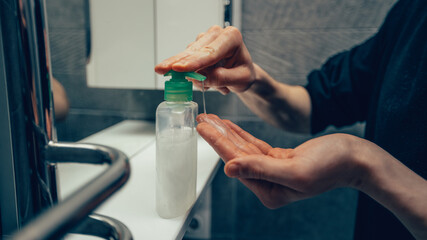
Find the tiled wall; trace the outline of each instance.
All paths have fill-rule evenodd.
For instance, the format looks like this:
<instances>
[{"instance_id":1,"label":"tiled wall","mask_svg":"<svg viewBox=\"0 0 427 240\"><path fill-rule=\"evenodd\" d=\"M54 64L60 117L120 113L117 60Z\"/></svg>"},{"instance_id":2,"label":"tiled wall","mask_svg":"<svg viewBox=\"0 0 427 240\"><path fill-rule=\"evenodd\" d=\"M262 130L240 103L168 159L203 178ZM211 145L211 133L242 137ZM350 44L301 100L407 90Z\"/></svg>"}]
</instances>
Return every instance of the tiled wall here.
<instances>
[{"instance_id":1,"label":"tiled wall","mask_svg":"<svg viewBox=\"0 0 427 240\"><path fill-rule=\"evenodd\" d=\"M317 68L332 54L347 49L372 35L383 20L384 15L396 0L242 0L243 8L242 31L245 43L252 55L252 59L278 80L283 82L302 85L306 84L305 76L312 69ZM63 141L75 141L124 119L137 119L154 120L155 109L162 100L163 91L154 90L102 89L87 87L85 78L86 46L86 35L85 0L47 0L53 74L66 88L71 104L70 114L65 121L57 123L59 139ZM212 239L351 239L354 221L354 213L357 192L347 189L339 189L308 200L293 204L277 210L269 210L262 206L253 194L237 181L227 178L221 171L214 180L213 187ZM235 95L231 94L224 96L215 92L207 92L207 111L235 121L245 129L276 147L295 147L312 136L293 134L279 131L261 121L245 107ZM363 132L363 123L339 130L361 136ZM195 100L201 107L201 93L195 92ZM331 127L323 134L338 131Z\"/></svg>"}]
</instances>

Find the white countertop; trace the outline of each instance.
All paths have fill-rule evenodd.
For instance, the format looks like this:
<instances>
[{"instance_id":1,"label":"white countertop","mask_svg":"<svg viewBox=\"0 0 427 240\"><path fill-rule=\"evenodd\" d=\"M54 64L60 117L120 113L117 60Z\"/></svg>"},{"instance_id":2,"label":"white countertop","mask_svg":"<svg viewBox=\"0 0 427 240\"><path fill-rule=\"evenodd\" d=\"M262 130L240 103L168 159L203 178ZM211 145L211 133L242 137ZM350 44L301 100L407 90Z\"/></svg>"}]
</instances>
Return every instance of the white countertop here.
<instances>
[{"instance_id":1,"label":"white countertop","mask_svg":"<svg viewBox=\"0 0 427 240\"><path fill-rule=\"evenodd\" d=\"M124 152L130 158L131 172L129 180L121 189L103 203L95 212L112 217L124 223L131 231L134 239L156 239L160 240L181 239L193 214L192 209L182 216L171 219L163 219L158 216L155 209L155 157L156 153L154 123L140 121L126 120L80 141L80 142L101 144L115 148ZM106 166L100 166L81 164L65 164L58 164L58 175L60 190L60 199L64 198L104 170ZM216 153L203 139L199 137L198 144L197 187L197 200L203 191L211 182L219 166L219 157ZM75 235L66 239L78 239Z\"/></svg>"}]
</instances>

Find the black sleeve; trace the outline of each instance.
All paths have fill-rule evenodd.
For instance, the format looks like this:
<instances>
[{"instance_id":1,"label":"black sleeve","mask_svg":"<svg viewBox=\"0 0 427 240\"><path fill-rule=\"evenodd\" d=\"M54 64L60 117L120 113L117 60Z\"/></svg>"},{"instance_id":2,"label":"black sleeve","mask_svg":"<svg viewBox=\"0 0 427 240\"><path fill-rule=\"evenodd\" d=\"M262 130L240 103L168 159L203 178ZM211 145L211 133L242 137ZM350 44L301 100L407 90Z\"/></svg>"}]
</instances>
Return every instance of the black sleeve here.
<instances>
[{"instance_id":1,"label":"black sleeve","mask_svg":"<svg viewBox=\"0 0 427 240\"><path fill-rule=\"evenodd\" d=\"M324 130L327 126L332 125L339 127L352 124L358 121L366 121L369 109L375 105L375 100L383 80L385 70L390 61L391 55L398 43L399 35L402 34L400 28L406 24L404 16L409 5L413 3L413 0L400 0L392 7L379 31L372 37L363 43L354 47L351 50L340 53L328 59L326 63L318 70L312 71L308 76L308 83L306 86L310 96L312 105L311 120L311 132L316 133Z\"/></svg>"},{"instance_id":2,"label":"black sleeve","mask_svg":"<svg viewBox=\"0 0 427 240\"><path fill-rule=\"evenodd\" d=\"M332 125L339 127L352 124L358 121L365 121L372 92L378 78L378 72L381 67L382 58L381 29L378 33L363 43L347 51L338 54L328 59L321 69L312 71L308 76L308 83L306 86L310 96L312 105L311 120L311 131L313 134L324 130L327 126Z\"/></svg>"}]
</instances>

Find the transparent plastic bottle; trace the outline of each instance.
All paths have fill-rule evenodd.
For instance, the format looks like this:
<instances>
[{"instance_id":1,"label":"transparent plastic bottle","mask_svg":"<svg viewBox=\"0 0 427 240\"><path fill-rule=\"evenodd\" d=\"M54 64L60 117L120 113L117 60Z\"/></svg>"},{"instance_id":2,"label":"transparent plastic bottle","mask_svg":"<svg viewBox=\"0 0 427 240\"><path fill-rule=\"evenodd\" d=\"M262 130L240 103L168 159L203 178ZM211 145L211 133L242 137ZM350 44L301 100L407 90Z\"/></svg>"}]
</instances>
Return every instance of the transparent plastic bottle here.
<instances>
[{"instance_id":1,"label":"transparent plastic bottle","mask_svg":"<svg viewBox=\"0 0 427 240\"><path fill-rule=\"evenodd\" d=\"M171 71L164 75L173 77L165 83L165 101L158 105L156 113L156 210L160 217L167 218L173 218L182 215L191 207L195 200L196 196L197 162L197 139L196 122L195 118L198 112L198 104L192 101L192 83L185 79L186 76L202 81L206 78L200 74L189 72L179 72Z\"/></svg>"}]
</instances>

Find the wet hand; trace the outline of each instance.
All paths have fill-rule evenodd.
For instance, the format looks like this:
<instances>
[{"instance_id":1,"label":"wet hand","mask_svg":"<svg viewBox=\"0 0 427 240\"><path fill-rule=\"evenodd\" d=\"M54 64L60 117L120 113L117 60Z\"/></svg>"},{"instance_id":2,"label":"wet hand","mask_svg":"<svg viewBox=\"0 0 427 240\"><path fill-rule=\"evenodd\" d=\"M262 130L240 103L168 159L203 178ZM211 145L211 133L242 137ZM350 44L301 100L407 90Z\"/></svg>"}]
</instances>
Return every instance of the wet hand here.
<instances>
[{"instance_id":1,"label":"wet hand","mask_svg":"<svg viewBox=\"0 0 427 240\"><path fill-rule=\"evenodd\" d=\"M242 35L237 28L233 27L222 28L218 26L213 26L207 32L199 34L196 40L192 43L182 52L163 61L155 66L155 71L160 74L164 74L172 69L179 72L190 71L196 71L206 76L205 84L205 88L213 87L225 95L231 91L236 92L242 92L249 88L255 78L255 72L253 63L250 55L242 39ZM201 83L197 81L193 81L195 85L201 88Z\"/></svg>"}]
</instances>

